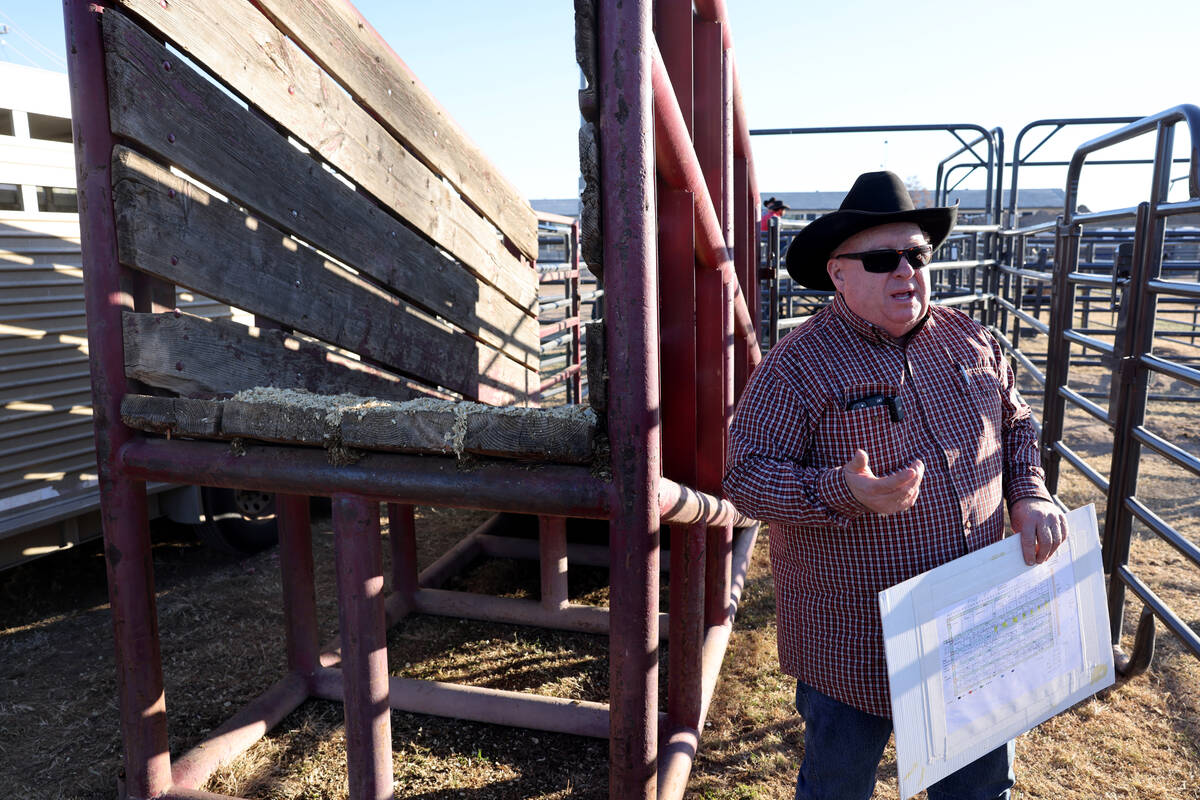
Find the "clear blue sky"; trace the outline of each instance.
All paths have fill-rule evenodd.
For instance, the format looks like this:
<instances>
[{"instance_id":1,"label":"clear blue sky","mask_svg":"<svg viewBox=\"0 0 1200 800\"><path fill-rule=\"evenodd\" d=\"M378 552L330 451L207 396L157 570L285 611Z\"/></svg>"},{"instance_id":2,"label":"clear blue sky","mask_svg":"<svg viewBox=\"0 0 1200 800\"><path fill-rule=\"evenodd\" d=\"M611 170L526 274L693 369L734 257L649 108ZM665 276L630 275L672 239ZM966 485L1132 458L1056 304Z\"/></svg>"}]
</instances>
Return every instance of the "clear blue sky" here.
<instances>
[{"instance_id":1,"label":"clear blue sky","mask_svg":"<svg viewBox=\"0 0 1200 800\"><path fill-rule=\"evenodd\" d=\"M1200 27L1200 1L1175 0L1135 3L1110 0L1013 0L989 4L928 0L840 0L819 4L793 1L727 0L747 114L751 128L845 125L964 122L1004 128L1009 151L1024 124L1041 118L1148 114L1181 103L1200 103L1200 70L1195 59L1194 38ZM578 73L574 63L572 5L568 0L529 0L519 3L467 0L452 4L410 0L360 0L357 7L516 186L529 197L574 197L577 184L576 146ZM884 167L933 186L937 162L959 146L947 133L754 139L759 184L762 191L844 190L857 172ZM0 25L10 25L0 57L54 69L56 65L19 34L26 34L63 59L61 4L52 0L0 0ZM1134 168L1097 169L1084 175L1080 199L1094 207L1132 205L1145 197L1149 172ZM1097 128L1061 133L1038 154L1065 159L1076 144L1101 132ZM1023 174L1022 185L1062 187L1062 172L1043 169ZM1121 154L1149 152L1149 139Z\"/></svg>"}]
</instances>

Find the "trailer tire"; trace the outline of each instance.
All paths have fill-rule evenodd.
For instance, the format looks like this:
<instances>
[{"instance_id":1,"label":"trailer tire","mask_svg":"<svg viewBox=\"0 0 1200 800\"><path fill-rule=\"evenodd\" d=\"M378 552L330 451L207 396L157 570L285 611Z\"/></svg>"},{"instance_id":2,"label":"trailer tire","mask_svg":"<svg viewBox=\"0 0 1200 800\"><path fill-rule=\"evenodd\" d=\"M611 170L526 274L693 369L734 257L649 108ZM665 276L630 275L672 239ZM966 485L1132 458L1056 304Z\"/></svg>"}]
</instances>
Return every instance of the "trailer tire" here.
<instances>
[{"instance_id":1,"label":"trailer tire","mask_svg":"<svg viewBox=\"0 0 1200 800\"><path fill-rule=\"evenodd\" d=\"M275 545L278 540L275 507L275 495L253 490L229 489L201 487L201 498L203 506L204 518L197 527L197 534L204 543L222 552L237 555L247 555L256 553Z\"/></svg>"}]
</instances>

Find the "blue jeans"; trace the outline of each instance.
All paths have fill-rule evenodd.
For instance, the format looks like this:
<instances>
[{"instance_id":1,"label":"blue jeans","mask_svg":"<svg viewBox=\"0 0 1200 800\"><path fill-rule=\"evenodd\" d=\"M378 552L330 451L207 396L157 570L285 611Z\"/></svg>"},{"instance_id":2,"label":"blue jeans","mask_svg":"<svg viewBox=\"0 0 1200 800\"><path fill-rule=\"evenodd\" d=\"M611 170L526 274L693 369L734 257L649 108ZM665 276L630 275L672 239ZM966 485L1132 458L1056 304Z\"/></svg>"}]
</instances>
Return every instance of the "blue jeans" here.
<instances>
[{"instance_id":1,"label":"blue jeans","mask_svg":"<svg viewBox=\"0 0 1200 800\"><path fill-rule=\"evenodd\" d=\"M797 780L796 800L868 800L874 791L877 767L892 730L892 720L863 712L823 694L799 681L795 706L805 721L805 753ZM1014 785L1013 763L1013 745L1011 741L927 788L928 800L1008 800L1010 788Z\"/></svg>"}]
</instances>

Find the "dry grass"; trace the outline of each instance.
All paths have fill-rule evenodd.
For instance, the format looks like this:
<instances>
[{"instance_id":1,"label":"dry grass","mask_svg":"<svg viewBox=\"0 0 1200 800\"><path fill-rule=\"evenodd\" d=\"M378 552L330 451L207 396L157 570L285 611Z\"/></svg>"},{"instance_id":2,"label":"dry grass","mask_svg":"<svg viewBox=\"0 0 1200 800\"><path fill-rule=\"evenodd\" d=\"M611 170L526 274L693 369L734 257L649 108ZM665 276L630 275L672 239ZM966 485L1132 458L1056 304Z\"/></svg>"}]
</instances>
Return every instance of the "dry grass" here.
<instances>
[{"instance_id":1,"label":"dry grass","mask_svg":"<svg viewBox=\"0 0 1200 800\"><path fill-rule=\"evenodd\" d=\"M112 798L120 759L116 691L103 563L96 544L0 574L0 790L14 798ZM158 530L154 552L172 752L185 750L283 672L278 557L273 551L239 561L208 551L176 529ZM1200 799L1200 663L1161 627L1152 671L1119 684L1035 729L1018 741L1018 797L1054 800L1105 798ZM764 531L752 563L736 625L687 796L693 800L780 800L790 798L802 748L803 727L792 706L794 683L777 671L773 596ZM397 798L488 800L590 800L607 797L607 742L394 712L392 718ZM393 673L600 701L608 699L606 642L600 637L417 616L391 630L388 655ZM315 800L346 797L341 707L334 703L310 700L234 764L214 775L206 789L258 798ZM1194 629L1200 629L1200 575L1175 550L1140 530L1131 550L1131 567ZM1139 495L1197 541L1195 481L1159 459L1144 457ZM420 563L427 564L485 517L481 513L423 509L418 523ZM518 596L536 596L537 570L527 562L489 561L462 578L460 585ZM334 636L336 617L330 534L327 522L318 526L315 545L322 637ZM1099 471L1108 473L1112 436L1090 416L1070 416L1066 436ZM1173 404L1152 408L1151 423L1178 443L1196 449L1200 404ZM576 602L603 604L608 600L603 570L572 568L570 593ZM1059 492L1072 504L1095 501L1100 494L1072 469L1065 466ZM876 797L896 797L895 754L889 747L881 767ZM1073 387L1107 389L1105 372L1073 370ZM1131 629L1141 605L1130 601L1126 628Z\"/></svg>"}]
</instances>

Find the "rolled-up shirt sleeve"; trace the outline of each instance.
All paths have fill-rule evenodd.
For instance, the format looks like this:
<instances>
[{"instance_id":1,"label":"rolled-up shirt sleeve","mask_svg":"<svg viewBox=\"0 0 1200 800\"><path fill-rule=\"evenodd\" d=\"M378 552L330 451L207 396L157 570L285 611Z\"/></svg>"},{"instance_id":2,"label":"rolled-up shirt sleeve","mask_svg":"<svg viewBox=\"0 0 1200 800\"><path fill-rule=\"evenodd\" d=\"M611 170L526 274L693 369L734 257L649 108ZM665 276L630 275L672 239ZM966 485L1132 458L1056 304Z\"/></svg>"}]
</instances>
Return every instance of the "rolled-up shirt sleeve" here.
<instances>
[{"instance_id":1,"label":"rolled-up shirt sleeve","mask_svg":"<svg viewBox=\"0 0 1200 800\"><path fill-rule=\"evenodd\" d=\"M851 494L840 467L821 469L803 466L820 410L808 408L801 395L765 363L752 377L735 412L729 435L727 466L723 486L726 495L741 512L760 520L812 526L846 526L867 510Z\"/></svg>"}]
</instances>

